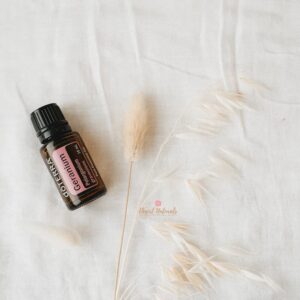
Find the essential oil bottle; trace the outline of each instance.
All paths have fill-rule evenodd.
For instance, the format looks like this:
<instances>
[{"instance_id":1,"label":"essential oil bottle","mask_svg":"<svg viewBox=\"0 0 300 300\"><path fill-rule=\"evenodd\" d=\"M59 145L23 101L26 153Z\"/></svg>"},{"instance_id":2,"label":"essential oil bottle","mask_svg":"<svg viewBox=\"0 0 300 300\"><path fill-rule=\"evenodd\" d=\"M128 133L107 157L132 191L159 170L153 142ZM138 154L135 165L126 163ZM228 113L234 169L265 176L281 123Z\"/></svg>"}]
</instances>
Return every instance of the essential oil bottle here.
<instances>
[{"instance_id":1,"label":"essential oil bottle","mask_svg":"<svg viewBox=\"0 0 300 300\"><path fill-rule=\"evenodd\" d=\"M31 113L31 120L40 141L43 145L40 150L43 159L51 175L55 182L61 196L67 206L71 210L76 209L92 201L106 193L106 188L84 143L78 133L73 131L64 116L57 104L52 103L41 107Z\"/></svg>"}]
</instances>

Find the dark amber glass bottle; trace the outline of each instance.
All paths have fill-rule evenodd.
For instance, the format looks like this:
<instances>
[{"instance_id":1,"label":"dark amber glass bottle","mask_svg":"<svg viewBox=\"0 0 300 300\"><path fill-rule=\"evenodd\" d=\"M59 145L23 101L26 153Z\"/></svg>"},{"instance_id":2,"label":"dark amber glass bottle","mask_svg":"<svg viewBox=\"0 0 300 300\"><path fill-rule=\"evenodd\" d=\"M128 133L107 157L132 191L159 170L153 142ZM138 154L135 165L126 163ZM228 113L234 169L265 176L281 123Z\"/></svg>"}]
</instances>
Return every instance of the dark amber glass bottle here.
<instances>
[{"instance_id":1,"label":"dark amber glass bottle","mask_svg":"<svg viewBox=\"0 0 300 300\"><path fill-rule=\"evenodd\" d=\"M40 151L43 159L51 175L55 182L61 196L69 209L74 210L92 201L106 193L106 188L100 175L96 168L94 163L83 141L78 133L73 131L69 125L60 109L55 103L51 103L40 108L31 113L31 119L34 127L40 140L43 145Z\"/></svg>"}]
</instances>

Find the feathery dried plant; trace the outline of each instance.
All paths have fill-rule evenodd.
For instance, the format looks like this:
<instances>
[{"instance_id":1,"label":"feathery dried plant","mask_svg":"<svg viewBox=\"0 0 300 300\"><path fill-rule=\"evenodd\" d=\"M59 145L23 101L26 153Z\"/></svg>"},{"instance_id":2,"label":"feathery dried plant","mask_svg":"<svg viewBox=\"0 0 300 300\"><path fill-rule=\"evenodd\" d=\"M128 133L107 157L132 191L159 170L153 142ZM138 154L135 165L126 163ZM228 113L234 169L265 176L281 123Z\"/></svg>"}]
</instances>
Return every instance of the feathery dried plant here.
<instances>
[{"instance_id":1,"label":"feathery dried plant","mask_svg":"<svg viewBox=\"0 0 300 300\"><path fill-rule=\"evenodd\" d=\"M227 275L238 275L253 281L264 283L276 292L283 292L282 288L275 283L271 278L263 274L257 274L241 268L237 265L222 261L219 260L217 255L213 256L208 255L194 243L188 240L189 233L187 224L167 222L162 222L153 227L154 230L159 236L168 241L172 241L176 247L176 252L171 257L174 263L173 267L163 267L163 274L169 285L169 290L174 294L188 296L195 292L204 293L213 288L213 284L214 280L219 279ZM234 248L235 250L233 255L238 255L238 253L247 253L246 250L239 248Z\"/></svg>"},{"instance_id":2,"label":"feathery dried plant","mask_svg":"<svg viewBox=\"0 0 300 300\"><path fill-rule=\"evenodd\" d=\"M149 128L149 123L148 112L146 104L145 95L141 94L136 94L133 98L130 108L125 119L124 130L124 150L126 159L130 162L133 162L137 160L142 152L145 142L146 134Z\"/></svg>"},{"instance_id":3,"label":"feathery dried plant","mask_svg":"<svg viewBox=\"0 0 300 300\"><path fill-rule=\"evenodd\" d=\"M246 158L239 153L233 151L226 148L221 147L218 152L210 157L210 163L204 171L194 174L189 175L185 178L185 182L187 187L195 196L202 204L206 204L204 200L204 193L208 195L212 198L214 198L213 194L205 187L205 183L211 180L227 177L228 178L232 177L238 179L240 178L239 169L232 162L232 158L237 161L242 160L246 160Z\"/></svg>"},{"instance_id":4,"label":"feathery dried plant","mask_svg":"<svg viewBox=\"0 0 300 300\"><path fill-rule=\"evenodd\" d=\"M148 197L145 196L147 187L153 179L153 175L155 168L158 163L162 153L172 138L193 138L201 136L216 136L224 126L229 123L231 116L240 111L250 108L245 103L245 98L243 94L235 91L215 90L209 93L209 97L213 99L213 101L205 101L206 99L196 106L199 108L199 114L197 119L198 123L197 125L191 124L185 124L185 131L181 132L177 132L182 125L184 117L191 111L191 107L194 101L188 102L182 110L170 131L160 146L153 163L149 171L140 195L137 206L134 219L133 219L128 238L126 247L124 251L124 257L120 273L120 281L122 280L123 274L126 267L126 263L128 259L129 249L130 245L138 218L138 212L140 207ZM194 182L187 182L188 185L193 192L198 194L198 197L202 198L202 193L199 189L199 186ZM169 177L171 174L164 174L155 178L160 181L165 177ZM205 187L201 186L203 191L205 191ZM177 171L175 170L170 172L172 173ZM209 193L207 189L205 193Z\"/></svg>"},{"instance_id":5,"label":"feathery dried plant","mask_svg":"<svg viewBox=\"0 0 300 300\"><path fill-rule=\"evenodd\" d=\"M195 121L191 123L189 122L194 119L186 114L192 111L190 109L193 101L189 102L182 110L174 125L165 139L162 143L151 167L146 180L139 199L136 212L129 235L125 251L125 255L121 271L121 279L123 274L131 240L138 217L138 209L146 199L150 198L146 194L146 190L148 185L151 181L160 182L160 183L170 179L175 180L181 179L176 175L178 167L157 176L153 180L155 166L158 164L160 157L165 147L173 137L178 138L196 138L199 136L216 136L224 126L228 124L233 116L238 114L244 110L253 111L245 102L246 96L242 93L238 91L218 90L213 90L208 94L208 98L203 98L201 103L196 106L198 109L198 115ZM238 159L245 158L238 153L235 153L226 149L220 148L219 153L215 156L211 157L211 165L206 172L207 177L211 179L215 179L229 175L239 179L239 170L231 162L231 158ZM197 177L185 178L188 187L203 203L205 194L213 196L203 183L203 177L197 175ZM188 124L184 124L183 120L187 115ZM184 131L180 130L177 129L184 129Z\"/></svg>"},{"instance_id":6,"label":"feathery dried plant","mask_svg":"<svg viewBox=\"0 0 300 300\"><path fill-rule=\"evenodd\" d=\"M233 115L243 110L254 110L246 104L246 98L244 94L240 92L233 91L217 90L213 90L206 95L203 100L196 108L198 111L198 117L191 124L190 120L186 125L185 123L185 130L174 135L176 138L183 139L189 139L194 138L200 135L205 136L216 136L222 129L225 126L229 123Z\"/></svg>"},{"instance_id":7,"label":"feathery dried plant","mask_svg":"<svg viewBox=\"0 0 300 300\"><path fill-rule=\"evenodd\" d=\"M122 254L124 241L124 235L127 221L128 205L131 188L132 174L133 166L134 162L139 159L144 147L147 132L149 128L149 120L145 97L144 95L140 93L134 96L131 103L129 110L125 119L124 130L124 151L125 157L129 164L129 170L124 212L123 221L121 232L120 245L117 260L116 274L115 283L114 298L115 300L118 298L118 294L120 282L119 278L120 266L122 258Z\"/></svg>"}]
</instances>

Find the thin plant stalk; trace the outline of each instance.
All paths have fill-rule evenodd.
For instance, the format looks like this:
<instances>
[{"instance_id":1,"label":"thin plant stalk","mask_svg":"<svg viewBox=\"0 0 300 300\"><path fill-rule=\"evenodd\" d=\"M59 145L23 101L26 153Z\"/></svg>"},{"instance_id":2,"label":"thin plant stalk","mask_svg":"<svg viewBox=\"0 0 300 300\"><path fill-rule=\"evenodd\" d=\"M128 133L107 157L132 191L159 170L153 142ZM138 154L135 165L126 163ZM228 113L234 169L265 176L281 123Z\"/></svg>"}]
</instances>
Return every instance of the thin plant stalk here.
<instances>
[{"instance_id":1,"label":"thin plant stalk","mask_svg":"<svg viewBox=\"0 0 300 300\"><path fill-rule=\"evenodd\" d=\"M121 233L120 246L117 260L116 275L115 287L114 292L114 299L117 300L120 286L120 282L119 277L120 269L122 258L124 238L126 226L129 199L131 188L132 175L133 163L139 159L143 151L144 146L147 133L149 125L149 118L147 104L144 95L140 93L141 94L136 94L132 100L131 104L125 119L124 128L124 152L126 160L129 162L129 170L127 190L125 202L125 208Z\"/></svg>"},{"instance_id":2,"label":"thin plant stalk","mask_svg":"<svg viewBox=\"0 0 300 300\"><path fill-rule=\"evenodd\" d=\"M137 204L137 208L133 220L128 238L127 244L125 249L123 261L120 273L120 278L119 280L121 284L121 282L123 278L124 271L128 255L129 247L131 242L138 216L139 207L142 205L146 189L151 179L152 174L154 169L160 158L161 154L163 151L165 147L173 136L175 132L180 121L181 121L192 101L189 101L185 107L182 111L182 112L176 120L168 135L166 137L160 146L156 156L152 165L148 173L148 175L143 187L139 200Z\"/></svg>"},{"instance_id":3,"label":"thin plant stalk","mask_svg":"<svg viewBox=\"0 0 300 300\"><path fill-rule=\"evenodd\" d=\"M126 226L127 217L128 205L131 187L132 176L133 162L134 161L130 161L129 167L129 171L128 180L126 197L125 204L124 215L122 229L120 241L119 254L118 252L117 265L115 282L114 299L117 300L119 289L119 273L121 260L123 247L125 230Z\"/></svg>"}]
</instances>

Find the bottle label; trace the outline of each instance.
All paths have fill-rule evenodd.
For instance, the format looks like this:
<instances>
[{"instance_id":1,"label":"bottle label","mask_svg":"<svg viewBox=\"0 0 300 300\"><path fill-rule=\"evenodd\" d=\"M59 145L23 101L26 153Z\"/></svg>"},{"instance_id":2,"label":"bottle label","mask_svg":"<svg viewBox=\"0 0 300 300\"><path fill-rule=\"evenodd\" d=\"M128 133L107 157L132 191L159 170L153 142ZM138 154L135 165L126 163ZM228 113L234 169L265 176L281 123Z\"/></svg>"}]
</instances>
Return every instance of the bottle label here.
<instances>
[{"instance_id":1,"label":"bottle label","mask_svg":"<svg viewBox=\"0 0 300 300\"><path fill-rule=\"evenodd\" d=\"M69 192L73 195L77 195L94 186L98 184L96 170L90 159L86 149L81 145L77 142L74 142L57 149L53 151L52 156L53 161L65 184Z\"/></svg>"},{"instance_id":2,"label":"bottle label","mask_svg":"<svg viewBox=\"0 0 300 300\"><path fill-rule=\"evenodd\" d=\"M63 182L63 181L60 176L52 160L49 156L46 160L47 162L48 167L61 193L65 198L69 198L69 195L67 190Z\"/></svg>"}]
</instances>

